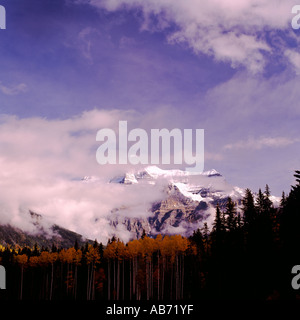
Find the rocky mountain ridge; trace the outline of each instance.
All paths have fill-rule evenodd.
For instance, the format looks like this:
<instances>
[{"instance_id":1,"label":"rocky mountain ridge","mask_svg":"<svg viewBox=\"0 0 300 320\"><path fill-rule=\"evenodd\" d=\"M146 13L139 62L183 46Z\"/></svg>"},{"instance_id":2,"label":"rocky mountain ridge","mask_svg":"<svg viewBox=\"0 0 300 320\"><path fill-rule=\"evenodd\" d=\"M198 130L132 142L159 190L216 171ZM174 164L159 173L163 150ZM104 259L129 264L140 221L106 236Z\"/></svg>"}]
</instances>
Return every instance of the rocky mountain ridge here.
<instances>
[{"instance_id":1,"label":"rocky mountain ridge","mask_svg":"<svg viewBox=\"0 0 300 320\"><path fill-rule=\"evenodd\" d=\"M218 202L222 208L225 204L229 196L239 205L245 192L240 188L231 186L219 172L213 169L202 173L191 173L179 170L164 170L151 166L135 173L126 173L110 180L110 183L118 183L128 185L143 183L162 188L166 198L153 204L149 209L149 214L147 218L138 219L136 218L128 218L122 214L122 208L113 212L110 218L110 224L116 228L121 225L125 226L128 231L132 233L132 237L140 237L143 232L151 236L158 233L167 234L181 234L185 236L191 235L194 230L203 226L206 221L210 226L214 218L215 208Z\"/></svg>"},{"instance_id":2,"label":"rocky mountain ridge","mask_svg":"<svg viewBox=\"0 0 300 320\"><path fill-rule=\"evenodd\" d=\"M127 195L135 193L134 202L130 205L118 205L110 211L106 212L99 211L99 216L95 214L95 220L91 222L96 229L98 217L105 221L104 228L109 229L109 236L114 236L124 241L140 237L144 232L151 237L159 233L168 235L177 234L189 236L197 229L203 227L205 221L211 229L215 214L215 209L217 204L224 209L229 196L235 202L239 210L244 193L243 189L229 184L223 176L214 169L201 173L192 173L180 170L163 170L155 166L150 166L136 172L128 172L113 178L107 184L101 184L101 187L110 188L112 193L120 188L114 189L112 184L116 184L122 188L126 188ZM49 221L42 214L37 214L29 209L27 220L32 227L33 232L25 231L10 225L0 225L0 244L25 245L32 246L36 243L40 246L46 246L51 247L52 243L60 247L66 247L74 245L75 241L82 244L87 240L76 232L68 230L68 220L63 228L54 221ZM87 192L95 190L101 178L85 176L79 183L87 183ZM159 200L147 202L142 206L138 203L135 207L135 201L142 203L144 199L145 193L157 193L158 189L161 196ZM276 207L279 202L278 198L271 196L271 200ZM99 233L107 230L102 229Z\"/></svg>"}]
</instances>

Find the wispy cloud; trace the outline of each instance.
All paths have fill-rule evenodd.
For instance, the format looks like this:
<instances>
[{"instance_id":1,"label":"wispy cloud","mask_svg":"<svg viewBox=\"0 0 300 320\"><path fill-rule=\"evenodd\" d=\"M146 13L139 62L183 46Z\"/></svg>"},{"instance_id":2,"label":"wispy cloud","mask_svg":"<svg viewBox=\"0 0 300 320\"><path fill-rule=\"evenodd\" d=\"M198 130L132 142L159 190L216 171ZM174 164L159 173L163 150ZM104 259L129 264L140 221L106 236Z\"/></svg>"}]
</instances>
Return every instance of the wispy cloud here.
<instances>
[{"instance_id":1,"label":"wispy cloud","mask_svg":"<svg viewBox=\"0 0 300 320\"><path fill-rule=\"evenodd\" d=\"M265 148L283 148L293 144L296 143L300 142L300 139L298 138L293 139L285 137L261 137L259 138L249 138L248 140L244 141L241 140L231 144L227 144L224 146L224 150L243 149L248 149L257 150Z\"/></svg>"},{"instance_id":2,"label":"wispy cloud","mask_svg":"<svg viewBox=\"0 0 300 320\"><path fill-rule=\"evenodd\" d=\"M17 85L8 86L4 85L0 82L0 90L3 94L12 96L27 92L28 89L26 84L22 83L21 83Z\"/></svg>"},{"instance_id":3,"label":"wispy cloud","mask_svg":"<svg viewBox=\"0 0 300 320\"><path fill-rule=\"evenodd\" d=\"M80 32L78 35L79 46L82 54L90 63L93 63L92 51L93 41L93 37L95 34L99 34L99 31L96 29L89 27L87 27L80 31Z\"/></svg>"},{"instance_id":4,"label":"wispy cloud","mask_svg":"<svg viewBox=\"0 0 300 320\"><path fill-rule=\"evenodd\" d=\"M292 65L293 66L296 73L298 76L300 73L300 53L292 50L291 49L287 49L284 53L284 54L288 59L289 61Z\"/></svg>"}]
</instances>

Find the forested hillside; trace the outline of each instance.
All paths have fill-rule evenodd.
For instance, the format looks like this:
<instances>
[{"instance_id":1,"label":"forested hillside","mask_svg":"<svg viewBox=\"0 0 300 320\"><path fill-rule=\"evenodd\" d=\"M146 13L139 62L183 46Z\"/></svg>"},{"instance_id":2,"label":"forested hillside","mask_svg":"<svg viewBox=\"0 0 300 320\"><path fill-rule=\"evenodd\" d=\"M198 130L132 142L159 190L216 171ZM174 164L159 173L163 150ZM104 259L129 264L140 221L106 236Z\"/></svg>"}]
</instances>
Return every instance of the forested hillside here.
<instances>
[{"instance_id":1,"label":"forested hillside","mask_svg":"<svg viewBox=\"0 0 300 320\"><path fill-rule=\"evenodd\" d=\"M205 224L203 228L194 232L193 236L186 238L180 235L168 236L158 235L153 239L144 234L140 239L131 241L126 244L115 238L109 240L107 244L89 243L79 246L77 241L68 249L59 248L53 244L51 248L1 246L0 251L0 264L6 268L7 281L7 290L0 290L0 296L4 299L15 299L60 300L66 299L91 300L97 299L110 300L164 300L232 298L237 299L294 299L300 297L291 286L291 270L293 266L300 263L300 256L298 247L300 243L300 171L295 171L296 183L287 196L283 194L280 207L275 209L270 199L270 191L268 186L254 195L248 188L242 201L242 214L237 214L237 206L230 197L224 210L217 206L212 231Z\"/></svg>"}]
</instances>

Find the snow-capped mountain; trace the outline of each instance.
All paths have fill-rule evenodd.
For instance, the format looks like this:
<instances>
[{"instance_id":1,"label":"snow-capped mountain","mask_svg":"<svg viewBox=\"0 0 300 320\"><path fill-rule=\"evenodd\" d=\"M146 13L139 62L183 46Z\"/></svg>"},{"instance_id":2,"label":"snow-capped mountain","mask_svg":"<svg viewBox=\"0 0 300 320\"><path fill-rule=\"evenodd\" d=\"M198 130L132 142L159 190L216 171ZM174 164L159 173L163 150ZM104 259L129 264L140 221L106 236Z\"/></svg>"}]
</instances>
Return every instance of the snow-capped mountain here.
<instances>
[{"instance_id":1,"label":"snow-capped mountain","mask_svg":"<svg viewBox=\"0 0 300 320\"><path fill-rule=\"evenodd\" d=\"M125 173L124 175L116 177L110 180L110 183L133 184L144 182L154 185L159 181L163 181L168 184L175 186L182 195L194 201L203 201L212 200L208 196L208 192L219 198L226 198L230 196L235 200L239 199L244 196L244 191L238 187L231 186L219 172L214 169L200 173L189 172L180 170L163 170L155 166L148 166L144 170L133 173Z\"/></svg>"},{"instance_id":2,"label":"snow-capped mountain","mask_svg":"<svg viewBox=\"0 0 300 320\"><path fill-rule=\"evenodd\" d=\"M210 227L214 219L216 205L218 202L222 208L230 196L239 206L245 191L238 187L231 186L219 172L214 169L201 173L195 173L179 170L163 170L155 166L150 166L140 171L128 173L111 179L109 183L119 183L127 185L149 185L149 192L151 192L151 188L160 188L164 195L163 199L152 204L149 208L149 214L147 218L127 218L122 209L118 209L111 214L111 225L116 228L125 227L131 233L133 237L139 237L142 233L144 229L147 234L154 234L158 233L190 235L196 229L203 226L206 221ZM125 209L130 212L130 207Z\"/></svg>"},{"instance_id":3,"label":"snow-capped mountain","mask_svg":"<svg viewBox=\"0 0 300 320\"><path fill-rule=\"evenodd\" d=\"M180 170L164 170L154 166L150 166L141 170L124 173L124 174L107 180L102 177L90 176L68 182L68 194L58 200L45 198L45 202L50 201L50 211L46 206L34 210L31 206L23 209L18 216L22 223L0 224L0 243L20 244L25 243L31 244L35 242L45 244L51 242L64 246L76 239L88 239L97 239L104 243L114 235L125 242L141 236L145 230L147 235L164 234L180 234L188 237L195 230L202 227L206 221L210 229L214 220L217 203L223 210L229 196L236 203L238 211L244 194L244 190L228 183L222 174L214 169L200 173L188 172ZM270 199L277 207L280 199L271 195ZM52 215L52 209L59 210L57 214ZM66 218L61 220L60 214Z\"/></svg>"}]
</instances>

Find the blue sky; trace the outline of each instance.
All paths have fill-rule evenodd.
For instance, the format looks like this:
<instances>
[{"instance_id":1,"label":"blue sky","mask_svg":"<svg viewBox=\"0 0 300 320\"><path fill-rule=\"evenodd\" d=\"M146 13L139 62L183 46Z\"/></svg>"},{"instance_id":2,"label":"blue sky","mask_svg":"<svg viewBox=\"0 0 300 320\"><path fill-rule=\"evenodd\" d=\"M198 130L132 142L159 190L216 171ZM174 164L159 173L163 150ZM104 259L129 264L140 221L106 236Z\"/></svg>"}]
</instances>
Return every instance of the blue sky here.
<instances>
[{"instance_id":1,"label":"blue sky","mask_svg":"<svg viewBox=\"0 0 300 320\"><path fill-rule=\"evenodd\" d=\"M211 59L203 55L201 59L183 46L168 45L164 33L141 31L139 14L134 12L120 12L112 13L96 10L93 6L68 3L61 1L26 1L21 5L16 1L7 6L8 29L0 35L2 39L1 56L2 84L13 87L25 83L27 89L22 98L22 105L18 95L6 97L2 107L3 112L27 116L66 117L91 108L117 108L126 109L137 108L143 111L164 104L193 108L200 95L212 86L229 78L233 73L231 68L221 63L216 65Z\"/></svg>"},{"instance_id":2,"label":"blue sky","mask_svg":"<svg viewBox=\"0 0 300 320\"><path fill-rule=\"evenodd\" d=\"M293 181L293 171L300 168L300 105L300 49L300 31L291 28L293 0L264 1L246 0L237 1L209 0L148 0L1 0L0 4L6 7L7 30L0 30L0 136L2 177L18 180L22 176L22 183L38 184L52 177L73 179L84 175L109 175L125 169L118 166L107 170L100 167L95 160L95 139L97 130L107 127L116 128L119 120L127 120L131 128L188 128L205 130L205 171L214 168L221 172L231 184L256 191L268 183L273 193L279 196L283 190L288 192ZM2 188L7 188L3 179Z\"/></svg>"}]
</instances>

